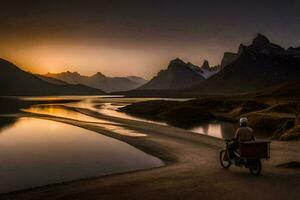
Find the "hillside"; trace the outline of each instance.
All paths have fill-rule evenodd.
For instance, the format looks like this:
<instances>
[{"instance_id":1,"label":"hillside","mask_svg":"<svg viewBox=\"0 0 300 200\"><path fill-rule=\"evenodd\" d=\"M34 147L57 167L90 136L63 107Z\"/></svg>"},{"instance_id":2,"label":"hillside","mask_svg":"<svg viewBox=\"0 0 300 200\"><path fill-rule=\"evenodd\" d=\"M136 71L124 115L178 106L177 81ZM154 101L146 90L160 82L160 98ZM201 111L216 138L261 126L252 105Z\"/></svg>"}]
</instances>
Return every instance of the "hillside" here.
<instances>
[{"instance_id":1,"label":"hillside","mask_svg":"<svg viewBox=\"0 0 300 200\"><path fill-rule=\"evenodd\" d=\"M52 84L43 80L32 74L26 72L22 70L15 65L3 59L0 59L0 83L1 87L0 94L1 96L18 95L96 95L105 94L103 91L82 85L74 85L70 84L62 85Z\"/></svg>"},{"instance_id":2,"label":"hillside","mask_svg":"<svg viewBox=\"0 0 300 200\"><path fill-rule=\"evenodd\" d=\"M187 88L192 86L205 80L205 79L201 74L202 72L200 68L190 63L186 63L181 60L178 58L176 59L171 61L168 66L166 70L161 70L156 76L147 83L140 87L136 89L139 90L178 90Z\"/></svg>"},{"instance_id":3,"label":"hillside","mask_svg":"<svg viewBox=\"0 0 300 200\"><path fill-rule=\"evenodd\" d=\"M270 42L265 36L259 34L253 41L252 45L246 46L240 46L239 55L231 64L227 65L218 73L208 79L189 89L189 91L195 91L199 93L234 93L249 92L261 90L295 80L299 80L300 74L300 50L296 49L288 49L286 50L279 46Z\"/></svg>"}]
</instances>

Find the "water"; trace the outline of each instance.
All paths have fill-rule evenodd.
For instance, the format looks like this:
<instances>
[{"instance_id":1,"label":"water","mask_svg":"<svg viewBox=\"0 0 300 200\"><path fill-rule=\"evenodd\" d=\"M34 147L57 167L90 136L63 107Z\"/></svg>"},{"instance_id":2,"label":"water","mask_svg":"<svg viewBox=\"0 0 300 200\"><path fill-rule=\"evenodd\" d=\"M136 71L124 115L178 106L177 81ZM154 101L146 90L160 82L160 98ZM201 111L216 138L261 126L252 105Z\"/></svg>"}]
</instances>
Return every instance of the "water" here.
<instances>
[{"instance_id":1,"label":"water","mask_svg":"<svg viewBox=\"0 0 300 200\"><path fill-rule=\"evenodd\" d=\"M1 179L0 186L0 193L54 183L56 183L103 175L161 166L163 165L162 161L139 150L121 141L84 129L62 123L46 120L31 118L12 119L6 120L0 117L0 175ZM118 111L118 108L135 102L158 99L160 98L127 98L107 96L69 96L64 97L26 97L22 99L33 101L47 101L48 104L42 104L33 106L22 111L65 118L79 121L83 123L93 123L94 126L98 126L102 129L119 134L134 137L146 136L146 134L140 133L130 129L124 124L100 119L80 113L75 110L70 109L67 107L75 107L88 109L100 113L104 115L133 120L143 121L168 126L168 124L144 119L126 114ZM228 138L233 136L234 128L232 124L221 122L211 122L196 126L188 130L197 133L219 138ZM62 100L78 100L78 102L62 103L49 104L49 101ZM164 99L183 101L189 99Z\"/></svg>"},{"instance_id":2,"label":"water","mask_svg":"<svg viewBox=\"0 0 300 200\"><path fill-rule=\"evenodd\" d=\"M152 100L164 100L183 101L190 100L186 99L178 98L180 99L168 98L125 98L117 96L94 96L90 97L84 96L74 97L73 98L81 101L63 104L67 106L83 108L91 110L109 116L132 120L140 121L162 125L168 125L167 123L150 120L131 115L118 111L118 108L128 105L135 102L145 101ZM221 122L209 122L194 127L187 130L197 133L219 138L230 138L234 135L235 127L231 123ZM43 97L35 98L33 99L37 100L45 99L49 100L49 98ZM82 120L87 117L82 116L78 119ZM63 97L67 99L72 99L72 97ZM30 108L30 110L35 112L37 111ZM52 97L53 101L56 99ZM49 113L43 113L48 115Z\"/></svg>"},{"instance_id":3,"label":"water","mask_svg":"<svg viewBox=\"0 0 300 200\"><path fill-rule=\"evenodd\" d=\"M79 102L65 104L70 105L77 107L86 108L100 113L105 115L122 118L130 120L134 120L141 121L163 125L168 125L167 123L150 120L131 115L118 111L118 108L125 106L131 103L143 101L154 100L162 100L185 101L190 99L185 99L163 98L124 98L120 97L114 98L109 97L107 98L100 98L86 99ZM230 138L234 136L235 128L232 123L222 122L210 122L199 125L192 128L188 129L189 131L201 134L219 138Z\"/></svg>"},{"instance_id":4,"label":"water","mask_svg":"<svg viewBox=\"0 0 300 200\"><path fill-rule=\"evenodd\" d=\"M103 114L105 115L122 118L125 119L140 121L152 123L163 125L167 125L167 123L150 120L141 118L134 116L132 116L123 112L118 111L119 108L123 107L123 105L118 105L116 102L115 104L109 103L103 103L99 109L98 108L98 112Z\"/></svg>"},{"instance_id":5,"label":"water","mask_svg":"<svg viewBox=\"0 0 300 200\"><path fill-rule=\"evenodd\" d=\"M235 130L234 126L230 123L222 122L209 122L211 123L206 123L198 126L192 127L194 128L189 129L189 131L193 132L210 136L220 138L232 138L234 135Z\"/></svg>"},{"instance_id":6,"label":"water","mask_svg":"<svg viewBox=\"0 0 300 200\"><path fill-rule=\"evenodd\" d=\"M123 142L97 133L73 126L62 123L46 120L31 118L20 118L12 125L8 126L4 129L0 129L0 175L1 179L0 184L0 193L49 184L81 179L82 178L94 177L103 175L156 167L163 165L162 161L139 150Z\"/></svg>"},{"instance_id":7,"label":"water","mask_svg":"<svg viewBox=\"0 0 300 200\"><path fill-rule=\"evenodd\" d=\"M167 123L150 120L130 115L123 112L118 111L118 109L129 104L137 102L153 100L160 100L181 101L185 101L190 99L184 98L176 98L178 99L172 98L128 98L118 97L118 96L113 98L108 96L107 95L104 99L103 97L97 98L92 98L85 99L81 101L73 103L67 103L66 105L75 107L84 108L94 111L98 112L105 115L115 117L132 120L140 121L158 124L163 125L167 125Z\"/></svg>"},{"instance_id":8,"label":"water","mask_svg":"<svg viewBox=\"0 0 300 200\"><path fill-rule=\"evenodd\" d=\"M60 117L77 120L80 121L90 122L99 123L114 123L109 121L100 119L85 115L75 111L68 109L64 108L63 106L50 104L45 104L47 105L34 105L27 109L21 109L24 111L32 113L49 115L53 116Z\"/></svg>"},{"instance_id":9,"label":"water","mask_svg":"<svg viewBox=\"0 0 300 200\"><path fill-rule=\"evenodd\" d=\"M157 158L149 155L121 141L84 129L62 123L47 120L31 118L25 118L4 120L0 117L0 175L1 179L0 186L0 193L55 183L63 182L104 175L162 166L163 162ZM25 97L24 100L37 101L47 101L47 104L36 105L22 111L65 118L79 121L83 123L93 123L94 126L98 126L102 129L119 134L134 137L146 136L146 134L140 133L130 129L124 124L107 120L100 119L80 113L67 107L85 108L106 115L131 120L136 120L168 126L168 124L149 120L126 114L118 111L118 108L135 102L160 99L158 98L129 98L106 96L68 96L64 97ZM194 132L220 138L225 138L232 137L234 130L233 124L221 122L211 122L196 126L188 130ZM79 100L77 102L48 104L53 100ZM164 99L183 101L189 99Z\"/></svg>"},{"instance_id":10,"label":"water","mask_svg":"<svg viewBox=\"0 0 300 200\"><path fill-rule=\"evenodd\" d=\"M69 109L63 105L57 105L48 104L44 105L38 105L30 106L32 107L26 109L22 109L22 111L39 114L48 115L57 117L61 117L78 121L93 123L93 125L97 125L103 129L122 135L124 135L134 137L140 137L147 136L146 134L140 133L133 130L128 129L121 125L121 124L109 121L96 118L86 115L80 113Z\"/></svg>"}]
</instances>

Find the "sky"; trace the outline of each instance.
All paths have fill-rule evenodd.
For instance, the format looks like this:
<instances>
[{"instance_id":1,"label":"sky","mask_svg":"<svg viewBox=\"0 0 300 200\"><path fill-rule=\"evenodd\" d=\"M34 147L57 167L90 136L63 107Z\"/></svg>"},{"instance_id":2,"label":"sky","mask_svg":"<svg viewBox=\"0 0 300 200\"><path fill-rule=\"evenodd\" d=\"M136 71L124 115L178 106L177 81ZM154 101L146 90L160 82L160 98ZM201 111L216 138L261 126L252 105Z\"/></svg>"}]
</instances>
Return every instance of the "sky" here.
<instances>
[{"instance_id":1,"label":"sky","mask_svg":"<svg viewBox=\"0 0 300 200\"><path fill-rule=\"evenodd\" d=\"M70 71L76 71L84 75L91 75L99 71L109 76L119 76L136 75L149 79L161 69L166 68L169 61L178 57L200 66L205 58L213 65L219 64L225 51L236 52L240 43L249 44L258 32L267 36L271 41L284 47L295 46L300 46L300 2L290 0L280 1L254 0L250 1L218 0L184 0L180 1L172 0L51 0L0 0L0 57L15 63L23 69L35 73L40 73Z\"/></svg>"}]
</instances>

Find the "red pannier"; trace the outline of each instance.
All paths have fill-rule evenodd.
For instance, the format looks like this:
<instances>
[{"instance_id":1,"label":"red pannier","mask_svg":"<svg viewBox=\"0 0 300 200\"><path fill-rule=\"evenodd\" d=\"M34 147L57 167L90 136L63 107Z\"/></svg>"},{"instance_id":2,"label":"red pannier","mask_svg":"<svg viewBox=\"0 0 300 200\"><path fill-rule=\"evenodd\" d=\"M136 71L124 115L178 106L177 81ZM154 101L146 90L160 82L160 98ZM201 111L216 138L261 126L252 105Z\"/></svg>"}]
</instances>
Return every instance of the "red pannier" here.
<instances>
[{"instance_id":1,"label":"red pannier","mask_svg":"<svg viewBox=\"0 0 300 200\"><path fill-rule=\"evenodd\" d=\"M255 159L266 158L266 159L270 158L270 141L250 141L248 142L239 142L239 146L240 156L244 158L251 159Z\"/></svg>"}]
</instances>

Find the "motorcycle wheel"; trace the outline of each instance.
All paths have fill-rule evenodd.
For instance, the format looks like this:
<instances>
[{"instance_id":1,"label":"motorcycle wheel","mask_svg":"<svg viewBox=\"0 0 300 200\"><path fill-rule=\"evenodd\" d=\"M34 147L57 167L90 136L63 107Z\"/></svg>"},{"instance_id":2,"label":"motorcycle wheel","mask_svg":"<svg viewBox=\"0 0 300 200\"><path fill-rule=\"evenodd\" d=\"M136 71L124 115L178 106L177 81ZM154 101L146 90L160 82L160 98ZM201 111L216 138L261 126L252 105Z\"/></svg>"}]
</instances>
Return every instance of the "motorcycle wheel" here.
<instances>
[{"instance_id":1,"label":"motorcycle wheel","mask_svg":"<svg viewBox=\"0 0 300 200\"><path fill-rule=\"evenodd\" d=\"M262 166L261 162L260 160L256 160L258 161L254 161L253 164L252 162L250 167L249 165L249 170L252 175L259 176L261 174Z\"/></svg>"},{"instance_id":2,"label":"motorcycle wheel","mask_svg":"<svg viewBox=\"0 0 300 200\"><path fill-rule=\"evenodd\" d=\"M226 151L227 150L222 150L220 153L220 163L223 168L227 169L231 166L231 162Z\"/></svg>"}]
</instances>

